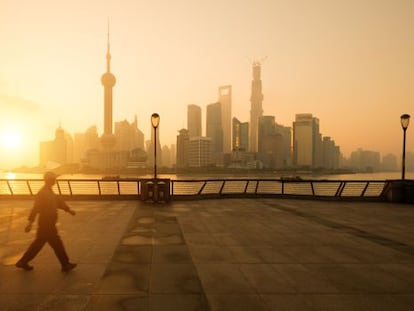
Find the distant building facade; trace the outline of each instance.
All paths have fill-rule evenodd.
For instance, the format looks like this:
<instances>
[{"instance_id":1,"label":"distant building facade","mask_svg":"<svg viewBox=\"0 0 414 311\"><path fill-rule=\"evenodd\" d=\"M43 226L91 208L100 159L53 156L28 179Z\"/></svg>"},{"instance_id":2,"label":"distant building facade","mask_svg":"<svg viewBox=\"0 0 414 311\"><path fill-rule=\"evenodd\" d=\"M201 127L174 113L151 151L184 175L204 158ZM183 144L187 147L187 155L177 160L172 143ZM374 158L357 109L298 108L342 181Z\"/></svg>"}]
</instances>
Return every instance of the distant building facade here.
<instances>
[{"instance_id":1,"label":"distant building facade","mask_svg":"<svg viewBox=\"0 0 414 311\"><path fill-rule=\"evenodd\" d=\"M319 120L308 113L296 114L295 120L293 123L293 163L296 167L313 168L320 166L321 152L321 136L319 132Z\"/></svg>"},{"instance_id":2,"label":"distant building facade","mask_svg":"<svg viewBox=\"0 0 414 311\"><path fill-rule=\"evenodd\" d=\"M211 164L211 143L212 139L208 137L190 137L188 147L188 163L189 167L197 168L206 167Z\"/></svg>"},{"instance_id":3,"label":"distant building facade","mask_svg":"<svg viewBox=\"0 0 414 311\"><path fill-rule=\"evenodd\" d=\"M290 129L275 123L275 117L271 116L263 116L259 118L258 137L258 160L262 161L264 168L282 169L288 166L290 162L290 144L291 138Z\"/></svg>"},{"instance_id":4,"label":"distant building facade","mask_svg":"<svg viewBox=\"0 0 414 311\"><path fill-rule=\"evenodd\" d=\"M382 158L382 170L385 171L396 171L398 170L397 157L393 154L390 153L385 155Z\"/></svg>"},{"instance_id":5,"label":"distant building facade","mask_svg":"<svg viewBox=\"0 0 414 311\"><path fill-rule=\"evenodd\" d=\"M192 137L201 137L202 135L202 114L201 107L200 107L196 105L188 105L187 110L187 128L189 132L189 136Z\"/></svg>"},{"instance_id":6,"label":"distant building facade","mask_svg":"<svg viewBox=\"0 0 414 311\"><path fill-rule=\"evenodd\" d=\"M115 122L115 131L114 135L116 140L115 150L121 151L125 151L125 150L129 151L138 148L144 150L144 134L140 131L138 127L137 116L135 116L134 120L131 124L126 120L118 122Z\"/></svg>"},{"instance_id":7,"label":"distant building facade","mask_svg":"<svg viewBox=\"0 0 414 311\"><path fill-rule=\"evenodd\" d=\"M213 157L218 154L223 153L224 149L223 148L223 135L222 118L222 114L221 103L217 102L217 103L210 104L207 106L206 121L206 136L211 138L211 150Z\"/></svg>"},{"instance_id":8,"label":"distant building facade","mask_svg":"<svg viewBox=\"0 0 414 311\"><path fill-rule=\"evenodd\" d=\"M183 168L185 168L189 166L189 140L190 138L189 133L187 129L183 129L179 130L179 135L177 136L176 151L176 166L178 169Z\"/></svg>"},{"instance_id":9,"label":"distant building facade","mask_svg":"<svg viewBox=\"0 0 414 311\"><path fill-rule=\"evenodd\" d=\"M250 100L251 104L250 115L250 126L249 145L250 151L254 152L258 152L258 126L259 118L262 117L263 113L262 103L264 98L262 92L261 69L261 64L258 62L253 62L253 78L251 88L251 95Z\"/></svg>"},{"instance_id":10,"label":"distant building facade","mask_svg":"<svg viewBox=\"0 0 414 311\"><path fill-rule=\"evenodd\" d=\"M359 172L375 172L380 170L380 162L381 156L380 158L380 153L376 151L364 150L361 148L351 153L350 158L350 163L351 167Z\"/></svg>"},{"instance_id":11,"label":"distant building facade","mask_svg":"<svg viewBox=\"0 0 414 311\"><path fill-rule=\"evenodd\" d=\"M232 142L233 150L246 151L250 150L249 149L249 123L247 122L240 122L235 116L232 120Z\"/></svg>"},{"instance_id":12,"label":"distant building facade","mask_svg":"<svg viewBox=\"0 0 414 311\"><path fill-rule=\"evenodd\" d=\"M219 97L218 101L221 106L221 116L223 135L223 152L230 153L232 149L232 137L231 133L232 129L232 87L230 84L225 86L220 86L218 89L218 97Z\"/></svg>"},{"instance_id":13,"label":"distant building facade","mask_svg":"<svg viewBox=\"0 0 414 311\"><path fill-rule=\"evenodd\" d=\"M40 142L39 153L39 166L47 168L56 168L62 165L66 164L73 163L73 153L74 147L73 140L70 134L66 133L59 125L55 132L55 138L50 141Z\"/></svg>"}]
</instances>

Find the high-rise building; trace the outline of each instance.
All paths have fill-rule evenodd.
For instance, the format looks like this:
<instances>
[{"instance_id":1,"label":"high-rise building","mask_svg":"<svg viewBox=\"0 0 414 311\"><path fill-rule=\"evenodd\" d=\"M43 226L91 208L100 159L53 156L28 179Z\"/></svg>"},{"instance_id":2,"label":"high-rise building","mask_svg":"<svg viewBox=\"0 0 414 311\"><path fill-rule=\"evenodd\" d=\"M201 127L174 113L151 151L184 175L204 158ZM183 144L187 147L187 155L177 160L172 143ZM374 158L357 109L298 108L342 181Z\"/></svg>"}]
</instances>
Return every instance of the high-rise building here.
<instances>
[{"instance_id":1,"label":"high-rise building","mask_svg":"<svg viewBox=\"0 0 414 311\"><path fill-rule=\"evenodd\" d=\"M196 105L188 105L187 116L187 127L189 132L189 136L192 137L198 137L202 136L202 116L201 107L200 107Z\"/></svg>"},{"instance_id":2,"label":"high-rise building","mask_svg":"<svg viewBox=\"0 0 414 311\"><path fill-rule=\"evenodd\" d=\"M176 144L171 144L170 147L171 162L171 166L173 167L176 166Z\"/></svg>"},{"instance_id":3,"label":"high-rise building","mask_svg":"<svg viewBox=\"0 0 414 311\"><path fill-rule=\"evenodd\" d=\"M66 133L59 125L55 132L55 136L54 140L42 142L40 142L40 157L39 166L50 168L56 168L64 164L73 163L73 140L70 134ZM49 163L53 163L53 167L47 167Z\"/></svg>"},{"instance_id":4,"label":"high-rise building","mask_svg":"<svg viewBox=\"0 0 414 311\"><path fill-rule=\"evenodd\" d=\"M226 153L230 153L232 149L231 142L232 138L231 134L232 126L232 113L231 109L232 103L232 85L227 85L225 86L220 86L218 89L218 94L219 98L218 101L221 105L221 115L223 134L223 151Z\"/></svg>"},{"instance_id":5,"label":"high-rise building","mask_svg":"<svg viewBox=\"0 0 414 311\"><path fill-rule=\"evenodd\" d=\"M235 151L248 151L249 141L249 123L247 122L242 123L235 117L233 117L232 122L232 135L233 139L232 144L234 152Z\"/></svg>"},{"instance_id":6,"label":"high-rise building","mask_svg":"<svg viewBox=\"0 0 414 311\"><path fill-rule=\"evenodd\" d=\"M251 95L250 100L251 104L250 115L250 136L249 145L250 151L254 152L258 152L258 125L259 119L263 114L262 102L263 102L262 86L261 75L261 66L260 62L253 62L253 77L251 89Z\"/></svg>"},{"instance_id":7,"label":"high-rise building","mask_svg":"<svg viewBox=\"0 0 414 311\"><path fill-rule=\"evenodd\" d=\"M316 168L321 166L322 150L321 134L319 132L319 120L308 113L297 114L294 122L293 123L293 143L294 165L298 167Z\"/></svg>"},{"instance_id":8,"label":"high-rise building","mask_svg":"<svg viewBox=\"0 0 414 311\"><path fill-rule=\"evenodd\" d=\"M189 156L188 161L190 167L204 167L208 166L211 162L211 149L210 151L211 143L211 138L207 137L190 137L189 141L188 156Z\"/></svg>"},{"instance_id":9,"label":"high-rise building","mask_svg":"<svg viewBox=\"0 0 414 311\"><path fill-rule=\"evenodd\" d=\"M134 120L131 124L126 120L118 122L115 122L115 134L116 142L115 149L119 151L130 151L134 149L139 149L144 150L144 134L138 128L137 116L134 116Z\"/></svg>"},{"instance_id":10,"label":"high-rise building","mask_svg":"<svg viewBox=\"0 0 414 311\"><path fill-rule=\"evenodd\" d=\"M162 162L164 167L171 167L171 152L170 148L166 145L165 144L162 148Z\"/></svg>"},{"instance_id":11,"label":"high-rise building","mask_svg":"<svg viewBox=\"0 0 414 311\"><path fill-rule=\"evenodd\" d=\"M382 170L387 171L398 171L397 158L394 154L389 154L391 153L384 155L382 158Z\"/></svg>"},{"instance_id":12,"label":"high-rise building","mask_svg":"<svg viewBox=\"0 0 414 311\"><path fill-rule=\"evenodd\" d=\"M376 151L363 150L361 148L351 153L350 158L350 163L352 168L357 170L361 172L374 172L379 170L381 166L380 165L380 153Z\"/></svg>"},{"instance_id":13,"label":"high-rise building","mask_svg":"<svg viewBox=\"0 0 414 311\"><path fill-rule=\"evenodd\" d=\"M276 125L274 116L263 116L259 118L258 131L258 152L257 156L258 160L262 161L264 168L282 168L285 166L286 158L284 144L284 138L282 134L276 132Z\"/></svg>"},{"instance_id":14,"label":"high-rise building","mask_svg":"<svg viewBox=\"0 0 414 311\"><path fill-rule=\"evenodd\" d=\"M215 155L223 152L223 130L222 126L221 107L221 102L210 104L207 106L206 121L206 136L211 138L211 150L214 156Z\"/></svg>"},{"instance_id":15,"label":"high-rise building","mask_svg":"<svg viewBox=\"0 0 414 311\"><path fill-rule=\"evenodd\" d=\"M340 150L339 146L336 146L335 141L330 138L332 137L325 136L322 140L322 167L326 169L334 170L339 168L340 164Z\"/></svg>"},{"instance_id":16,"label":"high-rise building","mask_svg":"<svg viewBox=\"0 0 414 311\"><path fill-rule=\"evenodd\" d=\"M104 150L108 150L112 149L115 145L116 141L112 131L113 121L113 105L112 100L113 88L116 82L115 76L110 72L111 58L110 50L109 31L109 26L108 24L107 43L107 52L106 56L107 66L107 71L103 74L101 78L101 82L104 88L104 132L101 138L101 143Z\"/></svg>"},{"instance_id":17,"label":"high-rise building","mask_svg":"<svg viewBox=\"0 0 414 311\"><path fill-rule=\"evenodd\" d=\"M100 146L99 138L96 126L92 126L86 130L85 133L75 133L74 138L74 162L78 163L82 161L85 157L87 151L93 149L98 150Z\"/></svg>"},{"instance_id":18,"label":"high-rise building","mask_svg":"<svg viewBox=\"0 0 414 311\"><path fill-rule=\"evenodd\" d=\"M189 138L188 130L186 129L183 129L179 130L179 135L177 136L176 153L176 167L179 168L184 168L188 167L189 163L188 158Z\"/></svg>"}]
</instances>

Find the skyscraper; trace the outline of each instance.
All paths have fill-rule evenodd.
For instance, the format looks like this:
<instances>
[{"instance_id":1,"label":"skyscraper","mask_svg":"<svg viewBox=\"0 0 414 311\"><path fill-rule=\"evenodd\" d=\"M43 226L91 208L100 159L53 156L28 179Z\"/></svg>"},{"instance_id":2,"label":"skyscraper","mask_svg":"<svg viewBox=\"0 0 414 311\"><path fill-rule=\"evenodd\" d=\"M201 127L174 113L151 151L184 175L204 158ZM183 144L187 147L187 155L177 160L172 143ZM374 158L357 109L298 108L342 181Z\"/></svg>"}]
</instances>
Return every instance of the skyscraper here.
<instances>
[{"instance_id":1,"label":"skyscraper","mask_svg":"<svg viewBox=\"0 0 414 311\"><path fill-rule=\"evenodd\" d=\"M218 90L219 99L218 100L221 105L221 114L223 134L223 152L227 153L231 152L232 148L231 143L232 138L231 134L232 122L231 118L232 118L231 114L232 96L232 85L227 85L225 86L220 86Z\"/></svg>"},{"instance_id":2,"label":"skyscraper","mask_svg":"<svg viewBox=\"0 0 414 311\"><path fill-rule=\"evenodd\" d=\"M261 73L261 66L260 62L253 62L253 78L252 82L250 102L251 102L250 119L250 138L249 145L250 151L254 152L258 152L258 125L259 119L263 114L262 104L263 100L262 88Z\"/></svg>"},{"instance_id":3,"label":"skyscraper","mask_svg":"<svg viewBox=\"0 0 414 311\"><path fill-rule=\"evenodd\" d=\"M320 161L322 153L321 148L322 144L321 139L321 135L319 132L319 120L308 113L296 114L295 122L293 122L293 143L294 161L294 165L301 167L315 168L321 165Z\"/></svg>"},{"instance_id":4,"label":"skyscraper","mask_svg":"<svg viewBox=\"0 0 414 311\"><path fill-rule=\"evenodd\" d=\"M101 138L101 142L102 146L105 150L111 150L115 145L116 141L112 131L113 121L113 111L112 94L112 90L116 82L115 76L110 72L111 56L110 51L109 30L109 26L108 24L107 43L107 52L106 56L107 66L107 71L103 74L101 78L101 82L104 88L104 132Z\"/></svg>"},{"instance_id":5,"label":"skyscraper","mask_svg":"<svg viewBox=\"0 0 414 311\"><path fill-rule=\"evenodd\" d=\"M189 137L188 130L186 129L180 129L178 137L177 135L176 154L176 167L179 168L183 168L188 167L189 163L188 159L189 157L188 151L189 149Z\"/></svg>"},{"instance_id":6,"label":"skyscraper","mask_svg":"<svg viewBox=\"0 0 414 311\"><path fill-rule=\"evenodd\" d=\"M188 105L187 116L187 127L189 132L189 136L192 137L201 137L202 135L202 116L201 109L199 106L195 105Z\"/></svg>"},{"instance_id":7,"label":"skyscraper","mask_svg":"<svg viewBox=\"0 0 414 311\"><path fill-rule=\"evenodd\" d=\"M190 167L204 167L208 166L211 162L211 149L210 151L211 143L211 138L207 137L192 137L189 139L188 154L188 162Z\"/></svg>"},{"instance_id":8,"label":"skyscraper","mask_svg":"<svg viewBox=\"0 0 414 311\"><path fill-rule=\"evenodd\" d=\"M212 142L211 143L211 150L213 154L223 153L223 130L222 126L221 107L221 102L210 104L207 106L206 127L206 136L211 138Z\"/></svg>"},{"instance_id":9,"label":"skyscraper","mask_svg":"<svg viewBox=\"0 0 414 311\"><path fill-rule=\"evenodd\" d=\"M241 123L237 118L233 117L232 122L232 135L233 139L232 143L234 152L235 151L248 151L249 139L249 123L247 122Z\"/></svg>"}]
</instances>

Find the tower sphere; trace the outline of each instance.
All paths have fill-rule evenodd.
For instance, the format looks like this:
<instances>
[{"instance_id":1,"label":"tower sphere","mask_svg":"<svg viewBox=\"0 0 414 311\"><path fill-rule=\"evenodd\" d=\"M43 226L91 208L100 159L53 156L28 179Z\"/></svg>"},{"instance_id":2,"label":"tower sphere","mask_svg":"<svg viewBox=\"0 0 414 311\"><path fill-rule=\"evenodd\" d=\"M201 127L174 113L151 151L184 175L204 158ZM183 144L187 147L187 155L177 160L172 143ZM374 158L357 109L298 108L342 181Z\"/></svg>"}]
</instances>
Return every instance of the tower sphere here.
<instances>
[{"instance_id":1,"label":"tower sphere","mask_svg":"<svg viewBox=\"0 0 414 311\"><path fill-rule=\"evenodd\" d=\"M102 85L110 87L112 87L114 86L116 82L116 78L115 77L112 73L108 72L107 72L102 75L101 80Z\"/></svg>"}]
</instances>

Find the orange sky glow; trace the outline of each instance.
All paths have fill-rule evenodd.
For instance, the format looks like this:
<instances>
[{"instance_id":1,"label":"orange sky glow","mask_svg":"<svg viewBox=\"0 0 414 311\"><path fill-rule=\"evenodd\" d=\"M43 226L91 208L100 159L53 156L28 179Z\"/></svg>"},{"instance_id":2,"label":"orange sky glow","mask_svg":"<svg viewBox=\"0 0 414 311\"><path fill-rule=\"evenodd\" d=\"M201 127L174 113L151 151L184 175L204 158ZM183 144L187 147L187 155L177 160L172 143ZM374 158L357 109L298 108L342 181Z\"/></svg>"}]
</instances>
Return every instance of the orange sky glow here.
<instances>
[{"instance_id":1,"label":"orange sky glow","mask_svg":"<svg viewBox=\"0 0 414 311\"><path fill-rule=\"evenodd\" d=\"M133 120L135 114L138 118L138 125L148 140L151 128L150 117L153 112L161 114L160 139L162 145L175 143L178 130L186 126L186 106L193 103L202 107L204 128L206 105L217 101L219 85L231 84L233 88L232 115L243 121L249 121L251 76L251 61L267 57L262 65L263 103L264 115L274 115L279 124L291 127L296 113L311 113L320 119L320 128L323 135L332 137L345 156L358 148L402 155L402 133L399 117L406 112L413 118L407 132L407 151L414 152L414 1L408 0L291 0L220 0L199 1L183 0L121 0L117 1L79 0L66 1L44 0L0 0L0 169L23 165L34 166L38 164L39 142L53 139L55 130L60 124L68 133L83 132L92 125L97 125L99 134L103 133L103 88L99 80L106 69L106 34L108 16L110 21L112 63L110 68L117 80L113 97L114 121Z\"/></svg>"}]
</instances>

